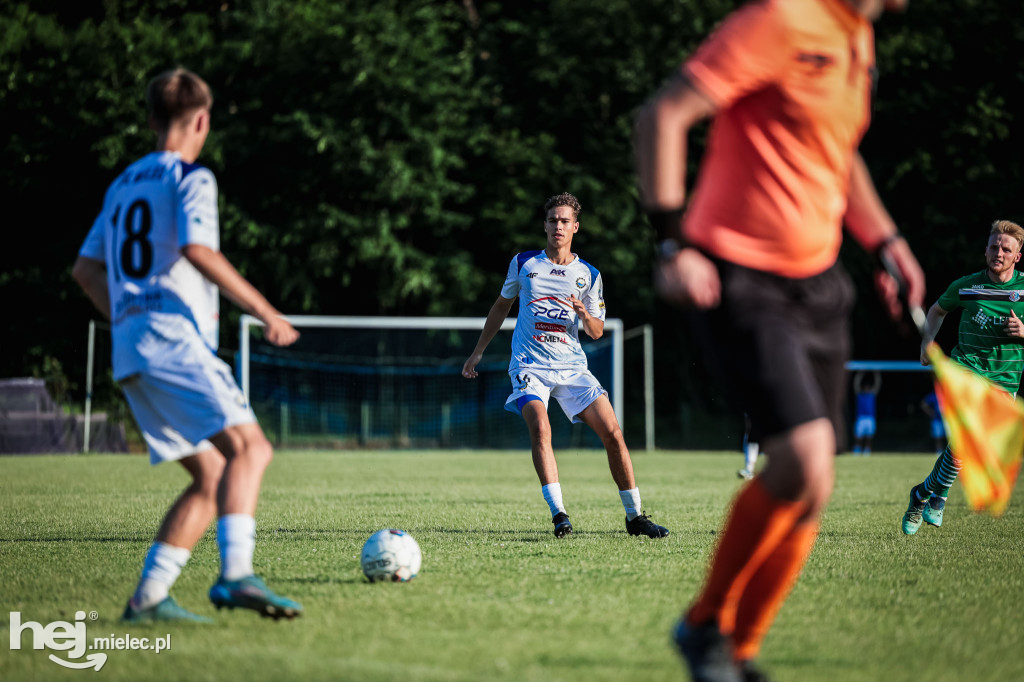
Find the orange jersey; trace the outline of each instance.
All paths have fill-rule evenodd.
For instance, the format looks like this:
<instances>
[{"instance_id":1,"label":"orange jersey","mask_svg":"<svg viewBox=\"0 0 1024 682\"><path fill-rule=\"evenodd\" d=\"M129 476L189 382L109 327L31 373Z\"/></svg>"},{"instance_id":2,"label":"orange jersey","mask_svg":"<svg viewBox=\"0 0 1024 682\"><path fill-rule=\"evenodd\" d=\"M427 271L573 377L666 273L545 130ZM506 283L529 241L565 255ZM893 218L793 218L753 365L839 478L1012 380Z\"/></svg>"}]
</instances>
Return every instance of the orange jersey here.
<instances>
[{"instance_id":1,"label":"orange jersey","mask_svg":"<svg viewBox=\"0 0 1024 682\"><path fill-rule=\"evenodd\" d=\"M796 278L816 275L829 267L838 259L853 156L868 125L874 65L873 33L870 22L854 13L843 0L755 0L732 14L682 67L692 84L718 106L708 145L684 224L684 238L713 255L743 266Z\"/></svg>"}]
</instances>

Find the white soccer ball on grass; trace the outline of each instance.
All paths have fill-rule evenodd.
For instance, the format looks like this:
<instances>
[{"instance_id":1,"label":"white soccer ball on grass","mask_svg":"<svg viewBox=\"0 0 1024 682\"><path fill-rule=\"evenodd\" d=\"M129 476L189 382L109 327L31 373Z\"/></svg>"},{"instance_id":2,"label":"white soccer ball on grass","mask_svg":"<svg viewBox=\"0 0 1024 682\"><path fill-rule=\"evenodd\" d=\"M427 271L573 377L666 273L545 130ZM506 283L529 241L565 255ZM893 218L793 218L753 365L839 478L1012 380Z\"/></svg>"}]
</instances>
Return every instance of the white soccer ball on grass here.
<instances>
[{"instance_id":1,"label":"white soccer ball on grass","mask_svg":"<svg viewBox=\"0 0 1024 682\"><path fill-rule=\"evenodd\" d=\"M406 582L415 578L421 567L422 557L420 547L414 538L405 531L396 529L382 529L371 536L364 544L361 554L361 566L364 573L371 582L387 581L396 582Z\"/></svg>"}]
</instances>

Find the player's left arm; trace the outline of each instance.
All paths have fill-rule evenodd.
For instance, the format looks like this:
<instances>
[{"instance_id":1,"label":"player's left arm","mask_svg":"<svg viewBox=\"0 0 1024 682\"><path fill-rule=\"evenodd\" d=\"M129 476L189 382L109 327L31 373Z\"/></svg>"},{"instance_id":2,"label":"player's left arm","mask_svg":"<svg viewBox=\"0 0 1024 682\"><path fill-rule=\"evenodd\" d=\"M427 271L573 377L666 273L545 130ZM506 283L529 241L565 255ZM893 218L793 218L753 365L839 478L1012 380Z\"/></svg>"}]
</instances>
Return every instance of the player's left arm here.
<instances>
[{"instance_id":1,"label":"player's left arm","mask_svg":"<svg viewBox=\"0 0 1024 682\"><path fill-rule=\"evenodd\" d=\"M601 275L596 273L590 287L581 299L572 294L568 302L572 307L577 316L577 320L589 337L596 340L602 336L605 324L604 319L605 312L603 294L603 281Z\"/></svg>"},{"instance_id":2,"label":"player's left arm","mask_svg":"<svg viewBox=\"0 0 1024 682\"><path fill-rule=\"evenodd\" d=\"M266 328L266 337L273 345L284 346L292 344L299 338L299 333L255 287L245 279L220 251L216 251L207 246L198 244L190 244L182 247L182 255L208 280L217 286L222 294L241 308L263 322Z\"/></svg>"},{"instance_id":3,"label":"player's left arm","mask_svg":"<svg viewBox=\"0 0 1024 682\"><path fill-rule=\"evenodd\" d=\"M198 167L184 175L178 185L178 241L181 254L209 281L216 285L221 293L243 310L259 319L265 326L265 334L268 341L277 346L287 346L299 339L299 332L279 312L235 267L221 252L219 246L219 217L217 205L217 184L214 175L205 167Z\"/></svg>"},{"instance_id":4,"label":"player's left arm","mask_svg":"<svg viewBox=\"0 0 1024 682\"><path fill-rule=\"evenodd\" d=\"M596 340L603 336L604 320L590 313L584 302L572 294L568 301L576 314L580 324L589 337Z\"/></svg>"},{"instance_id":5,"label":"player's left arm","mask_svg":"<svg viewBox=\"0 0 1024 682\"><path fill-rule=\"evenodd\" d=\"M906 299L912 307L919 308L923 306L925 290L925 276L905 239L900 236L893 220L884 206L871 178L866 164L859 152L855 152L850 176L846 212L844 220L847 230L859 244L869 252L889 260L904 281ZM898 320L902 310L900 299L900 285L884 270L880 270L876 275L876 286L891 316Z\"/></svg>"},{"instance_id":6,"label":"player's left arm","mask_svg":"<svg viewBox=\"0 0 1024 682\"><path fill-rule=\"evenodd\" d=\"M99 311L103 314L106 319L110 320L111 316L108 283L105 262L79 255L72 268L72 276Z\"/></svg>"},{"instance_id":7,"label":"player's left arm","mask_svg":"<svg viewBox=\"0 0 1024 682\"><path fill-rule=\"evenodd\" d=\"M927 348L929 344L933 342L945 318L949 311L945 310L939 303L935 303L928 311L924 328L921 334L922 338L920 350L920 361L922 365L926 366L930 365L930 360L927 355Z\"/></svg>"}]
</instances>

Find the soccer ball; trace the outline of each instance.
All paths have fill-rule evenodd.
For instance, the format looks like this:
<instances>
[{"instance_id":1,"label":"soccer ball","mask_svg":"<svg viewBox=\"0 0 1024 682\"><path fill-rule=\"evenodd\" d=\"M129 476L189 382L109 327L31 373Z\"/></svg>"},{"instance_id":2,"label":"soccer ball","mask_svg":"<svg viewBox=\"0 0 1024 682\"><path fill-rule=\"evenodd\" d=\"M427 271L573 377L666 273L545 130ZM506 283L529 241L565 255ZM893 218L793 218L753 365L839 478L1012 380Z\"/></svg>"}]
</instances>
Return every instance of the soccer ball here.
<instances>
[{"instance_id":1,"label":"soccer ball","mask_svg":"<svg viewBox=\"0 0 1024 682\"><path fill-rule=\"evenodd\" d=\"M391 529L383 529L373 534L364 544L361 554L361 568L370 582L386 581L399 582L406 582L416 577L421 566L422 557L420 548L415 539L403 530Z\"/></svg>"}]
</instances>

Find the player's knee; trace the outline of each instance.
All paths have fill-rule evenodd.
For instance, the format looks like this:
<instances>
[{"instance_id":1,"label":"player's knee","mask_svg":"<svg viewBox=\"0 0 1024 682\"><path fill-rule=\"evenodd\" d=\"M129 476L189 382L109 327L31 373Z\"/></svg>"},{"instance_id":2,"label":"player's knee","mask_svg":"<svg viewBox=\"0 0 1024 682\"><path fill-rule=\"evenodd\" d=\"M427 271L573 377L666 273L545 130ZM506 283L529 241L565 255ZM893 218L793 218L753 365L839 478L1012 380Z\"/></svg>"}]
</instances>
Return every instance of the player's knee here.
<instances>
[{"instance_id":1,"label":"player's knee","mask_svg":"<svg viewBox=\"0 0 1024 682\"><path fill-rule=\"evenodd\" d=\"M834 459L835 441L830 423L824 420L817 420L800 426L767 444L765 450L770 453L768 463L764 471L764 481L772 493L783 499L798 500L817 505L828 499L831 493L834 470Z\"/></svg>"},{"instance_id":2,"label":"player's knee","mask_svg":"<svg viewBox=\"0 0 1024 682\"><path fill-rule=\"evenodd\" d=\"M249 466L264 468L269 464L273 456L273 448L260 428L231 428L217 438L223 438L223 443L216 441L215 442L229 460L244 463Z\"/></svg>"},{"instance_id":3,"label":"player's knee","mask_svg":"<svg viewBox=\"0 0 1024 682\"><path fill-rule=\"evenodd\" d=\"M831 491L834 474L833 458L819 457L813 458L804 458L797 461L796 474L795 478L799 481L801 490L807 494L817 494L824 491L826 495Z\"/></svg>"},{"instance_id":4,"label":"player's knee","mask_svg":"<svg viewBox=\"0 0 1024 682\"><path fill-rule=\"evenodd\" d=\"M249 461L255 465L265 468L269 465L273 458L273 447L266 438L261 436L247 443L246 448L245 456Z\"/></svg>"},{"instance_id":5,"label":"player's knee","mask_svg":"<svg viewBox=\"0 0 1024 682\"><path fill-rule=\"evenodd\" d=\"M834 469L830 467L821 467L810 472L806 482L804 498L808 508L809 515L816 517L825 507L832 494L834 482Z\"/></svg>"},{"instance_id":6,"label":"player's knee","mask_svg":"<svg viewBox=\"0 0 1024 682\"><path fill-rule=\"evenodd\" d=\"M610 451L625 451L625 444L621 428L617 424L603 434L601 439L606 449Z\"/></svg>"},{"instance_id":7,"label":"player's knee","mask_svg":"<svg viewBox=\"0 0 1024 682\"><path fill-rule=\"evenodd\" d=\"M540 444L549 443L551 439L551 431L550 424L546 422L538 422L531 427L530 430L531 439L534 445Z\"/></svg>"},{"instance_id":8,"label":"player's knee","mask_svg":"<svg viewBox=\"0 0 1024 682\"><path fill-rule=\"evenodd\" d=\"M214 457L207 458L203 463L198 474L194 479L194 486L201 495L211 501L215 501L218 488L226 465L226 461L224 457L218 455Z\"/></svg>"},{"instance_id":9,"label":"player's knee","mask_svg":"<svg viewBox=\"0 0 1024 682\"><path fill-rule=\"evenodd\" d=\"M188 489L193 495L198 495L211 501L215 501L217 490L226 465L226 459L221 453L215 450L201 452L182 461L182 465L187 469L193 479Z\"/></svg>"}]
</instances>

